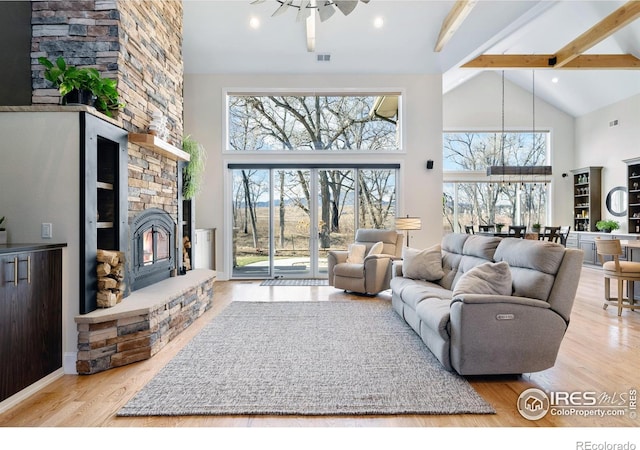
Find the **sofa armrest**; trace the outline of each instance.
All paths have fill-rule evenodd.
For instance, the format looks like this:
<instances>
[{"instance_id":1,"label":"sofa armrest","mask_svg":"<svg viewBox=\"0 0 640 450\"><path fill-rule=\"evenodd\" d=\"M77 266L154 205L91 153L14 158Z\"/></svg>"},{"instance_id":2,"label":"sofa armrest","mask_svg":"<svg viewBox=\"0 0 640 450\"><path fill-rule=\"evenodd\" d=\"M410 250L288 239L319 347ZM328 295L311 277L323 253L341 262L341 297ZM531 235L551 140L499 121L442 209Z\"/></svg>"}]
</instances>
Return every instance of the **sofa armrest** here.
<instances>
[{"instance_id":1,"label":"sofa armrest","mask_svg":"<svg viewBox=\"0 0 640 450\"><path fill-rule=\"evenodd\" d=\"M453 298L451 303L460 302L467 304L473 304L477 305L484 304L510 304L535 307L546 309L550 309L550 305L546 302L541 300L525 297L479 294L461 294Z\"/></svg>"},{"instance_id":2,"label":"sofa armrest","mask_svg":"<svg viewBox=\"0 0 640 450\"><path fill-rule=\"evenodd\" d=\"M366 256L364 260L364 265L365 287L367 293L376 293L390 288L391 270L391 263L396 257L389 254L376 254Z\"/></svg>"},{"instance_id":3,"label":"sofa armrest","mask_svg":"<svg viewBox=\"0 0 640 450\"><path fill-rule=\"evenodd\" d=\"M392 275L391 273L392 278L401 277L403 276L403 272L402 270L403 264L403 260L400 258L392 260Z\"/></svg>"},{"instance_id":4,"label":"sofa armrest","mask_svg":"<svg viewBox=\"0 0 640 450\"><path fill-rule=\"evenodd\" d=\"M562 316L557 313L544 301L522 297L492 295L462 294L451 300L449 332L451 337L450 346L451 365L458 373L465 375L512 374L544 370L553 366L559 347L568 325Z\"/></svg>"},{"instance_id":5,"label":"sofa armrest","mask_svg":"<svg viewBox=\"0 0 640 450\"><path fill-rule=\"evenodd\" d=\"M334 262L334 264L342 263L346 262L346 261L348 257L348 251L344 250L332 250L328 252L328 257L329 259L333 258Z\"/></svg>"},{"instance_id":6,"label":"sofa armrest","mask_svg":"<svg viewBox=\"0 0 640 450\"><path fill-rule=\"evenodd\" d=\"M328 282L329 286L334 286L334 276L333 269L335 265L346 262L348 255L348 251L344 250L332 250L328 252L327 257Z\"/></svg>"},{"instance_id":7,"label":"sofa armrest","mask_svg":"<svg viewBox=\"0 0 640 450\"><path fill-rule=\"evenodd\" d=\"M376 254L372 255L369 255L365 256L364 260L365 264L368 261L376 259L377 260L394 260L396 257L392 255L388 254Z\"/></svg>"}]
</instances>

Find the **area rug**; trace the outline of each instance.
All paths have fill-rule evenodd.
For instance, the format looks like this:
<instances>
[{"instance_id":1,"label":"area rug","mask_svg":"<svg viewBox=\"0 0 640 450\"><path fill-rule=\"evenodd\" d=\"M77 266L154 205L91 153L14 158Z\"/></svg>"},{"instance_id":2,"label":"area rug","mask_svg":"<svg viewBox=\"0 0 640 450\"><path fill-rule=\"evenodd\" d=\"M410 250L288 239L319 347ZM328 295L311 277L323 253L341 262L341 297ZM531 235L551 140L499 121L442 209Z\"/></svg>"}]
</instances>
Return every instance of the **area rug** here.
<instances>
[{"instance_id":1,"label":"area rug","mask_svg":"<svg viewBox=\"0 0 640 450\"><path fill-rule=\"evenodd\" d=\"M494 409L478 395L465 379L445 370L417 336L392 310L389 302L382 299L338 302L233 302L207 325L140 391L118 412L118 416L237 415L316 415L425 414L495 414Z\"/></svg>"},{"instance_id":2,"label":"area rug","mask_svg":"<svg viewBox=\"0 0 640 450\"><path fill-rule=\"evenodd\" d=\"M261 282L260 286L328 286L328 279L268 279Z\"/></svg>"}]
</instances>

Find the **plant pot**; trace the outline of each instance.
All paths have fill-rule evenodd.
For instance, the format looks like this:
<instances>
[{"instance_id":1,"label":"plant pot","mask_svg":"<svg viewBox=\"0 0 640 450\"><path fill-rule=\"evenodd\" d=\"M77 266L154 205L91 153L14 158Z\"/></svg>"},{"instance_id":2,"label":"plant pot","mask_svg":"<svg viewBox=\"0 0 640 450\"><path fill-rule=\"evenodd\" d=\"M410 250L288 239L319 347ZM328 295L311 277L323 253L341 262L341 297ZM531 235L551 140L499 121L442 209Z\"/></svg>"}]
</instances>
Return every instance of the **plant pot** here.
<instances>
[{"instance_id":1,"label":"plant pot","mask_svg":"<svg viewBox=\"0 0 640 450\"><path fill-rule=\"evenodd\" d=\"M609 229L605 229L600 231L602 231L602 232L606 233L610 233L613 231Z\"/></svg>"},{"instance_id":2,"label":"plant pot","mask_svg":"<svg viewBox=\"0 0 640 450\"><path fill-rule=\"evenodd\" d=\"M74 89L62 98L62 105L83 105L94 106L96 97L90 90L81 89L81 90Z\"/></svg>"},{"instance_id":3,"label":"plant pot","mask_svg":"<svg viewBox=\"0 0 640 450\"><path fill-rule=\"evenodd\" d=\"M7 242L7 232L6 230L2 230L1 232L0 230L0 244L6 244Z\"/></svg>"}]
</instances>

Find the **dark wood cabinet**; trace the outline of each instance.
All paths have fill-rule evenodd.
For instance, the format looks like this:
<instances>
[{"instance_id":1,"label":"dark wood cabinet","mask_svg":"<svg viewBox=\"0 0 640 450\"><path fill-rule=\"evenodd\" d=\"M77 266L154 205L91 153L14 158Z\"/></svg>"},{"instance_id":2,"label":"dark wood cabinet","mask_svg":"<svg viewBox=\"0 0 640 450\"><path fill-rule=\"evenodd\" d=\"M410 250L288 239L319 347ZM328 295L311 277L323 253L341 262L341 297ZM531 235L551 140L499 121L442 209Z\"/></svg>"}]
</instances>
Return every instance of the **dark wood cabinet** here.
<instances>
[{"instance_id":1,"label":"dark wood cabinet","mask_svg":"<svg viewBox=\"0 0 640 450\"><path fill-rule=\"evenodd\" d=\"M572 170L573 178L574 202L574 208L573 212L574 218L574 224L573 229L576 231L596 231L596 223L601 220L601 175L602 167L588 167Z\"/></svg>"},{"instance_id":2,"label":"dark wood cabinet","mask_svg":"<svg viewBox=\"0 0 640 450\"><path fill-rule=\"evenodd\" d=\"M62 367L62 251L59 247L53 249L9 252L6 248L0 255L0 402Z\"/></svg>"}]
</instances>

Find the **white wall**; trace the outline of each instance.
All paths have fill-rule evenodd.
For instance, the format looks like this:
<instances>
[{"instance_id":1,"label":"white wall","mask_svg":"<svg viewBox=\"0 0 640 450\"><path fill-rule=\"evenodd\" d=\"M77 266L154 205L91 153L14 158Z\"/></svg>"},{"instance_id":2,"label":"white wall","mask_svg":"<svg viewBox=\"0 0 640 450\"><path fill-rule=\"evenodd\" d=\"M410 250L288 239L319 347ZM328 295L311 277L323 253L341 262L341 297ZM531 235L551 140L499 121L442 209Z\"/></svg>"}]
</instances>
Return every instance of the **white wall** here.
<instances>
[{"instance_id":1,"label":"white wall","mask_svg":"<svg viewBox=\"0 0 640 450\"><path fill-rule=\"evenodd\" d=\"M444 95L443 104L443 116L444 130L450 131L463 130L500 130L502 125L502 80L499 72L485 71ZM535 108L535 130L549 130L551 134L552 163L553 169L551 222L546 225L573 225L572 209L573 201L571 185L572 176L562 177L563 172L570 174L570 170L576 168L574 153L574 118L539 99L536 99ZM505 85L505 106L504 117L506 130L531 130L533 123L533 109L531 93L506 80Z\"/></svg>"},{"instance_id":2,"label":"white wall","mask_svg":"<svg viewBox=\"0 0 640 450\"><path fill-rule=\"evenodd\" d=\"M627 166L622 160L640 157L640 94L601 109L576 119L576 162L579 167L594 166L603 166L602 175L602 218L618 220L621 225L620 233L628 231L626 217L615 217L610 215L606 208L605 201L608 191L615 186L626 186ZM618 126L610 127L608 123L618 119Z\"/></svg>"},{"instance_id":3,"label":"white wall","mask_svg":"<svg viewBox=\"0 0 640 450\"><path fill-rule=\"evenodd\" d=\"M79 113L41 112L0 112L0 129L2 162L0 166L0 216L5 216L10 243L67 243L67 248L63 252L63 353L65 357L65 373L75 373L75 357L77 349L77 328L73 318L79 314L78 278L79 268L79 209L80 199L78 190L79 176ZM53 239L41 239L41 222L53 224Z\"/></svg>"},{"instance_id":4,"label":"white wall","mask_svg":"<svg viewBox=\"0 0 640 450\"><path fill-rule=\"evenodd\" d=\"M196 227L201 228L217 228L216 261L219 279L224 279L229 276L229 261L224 260L225 253L229 251L230 234L224 215L225 163L230 162L250 162L252 155L230 155L222 153L222 132L224 124L224 89L257 89L262 88L291 89L318 89L399 90L403 91L404 111L404 138L406 153L395 155L363 155L359 156L331 155L331 162L338 161L397 162L401 164L401 184L398 198L400 214L408 214L422 217L423 230L411 233L411 246L423 247L440 241L442 233L441 201L442 191L442 114L441 75L337 75L333 76L319 75L187 75L184 81L185 133L190 134L208 150L208 158L203 189L196 199ZM435 160L435 168L428 171L425 167L427 159ZM291 154L286 160L290 162L303 159Z\"/></svg>"}]
</instances>

